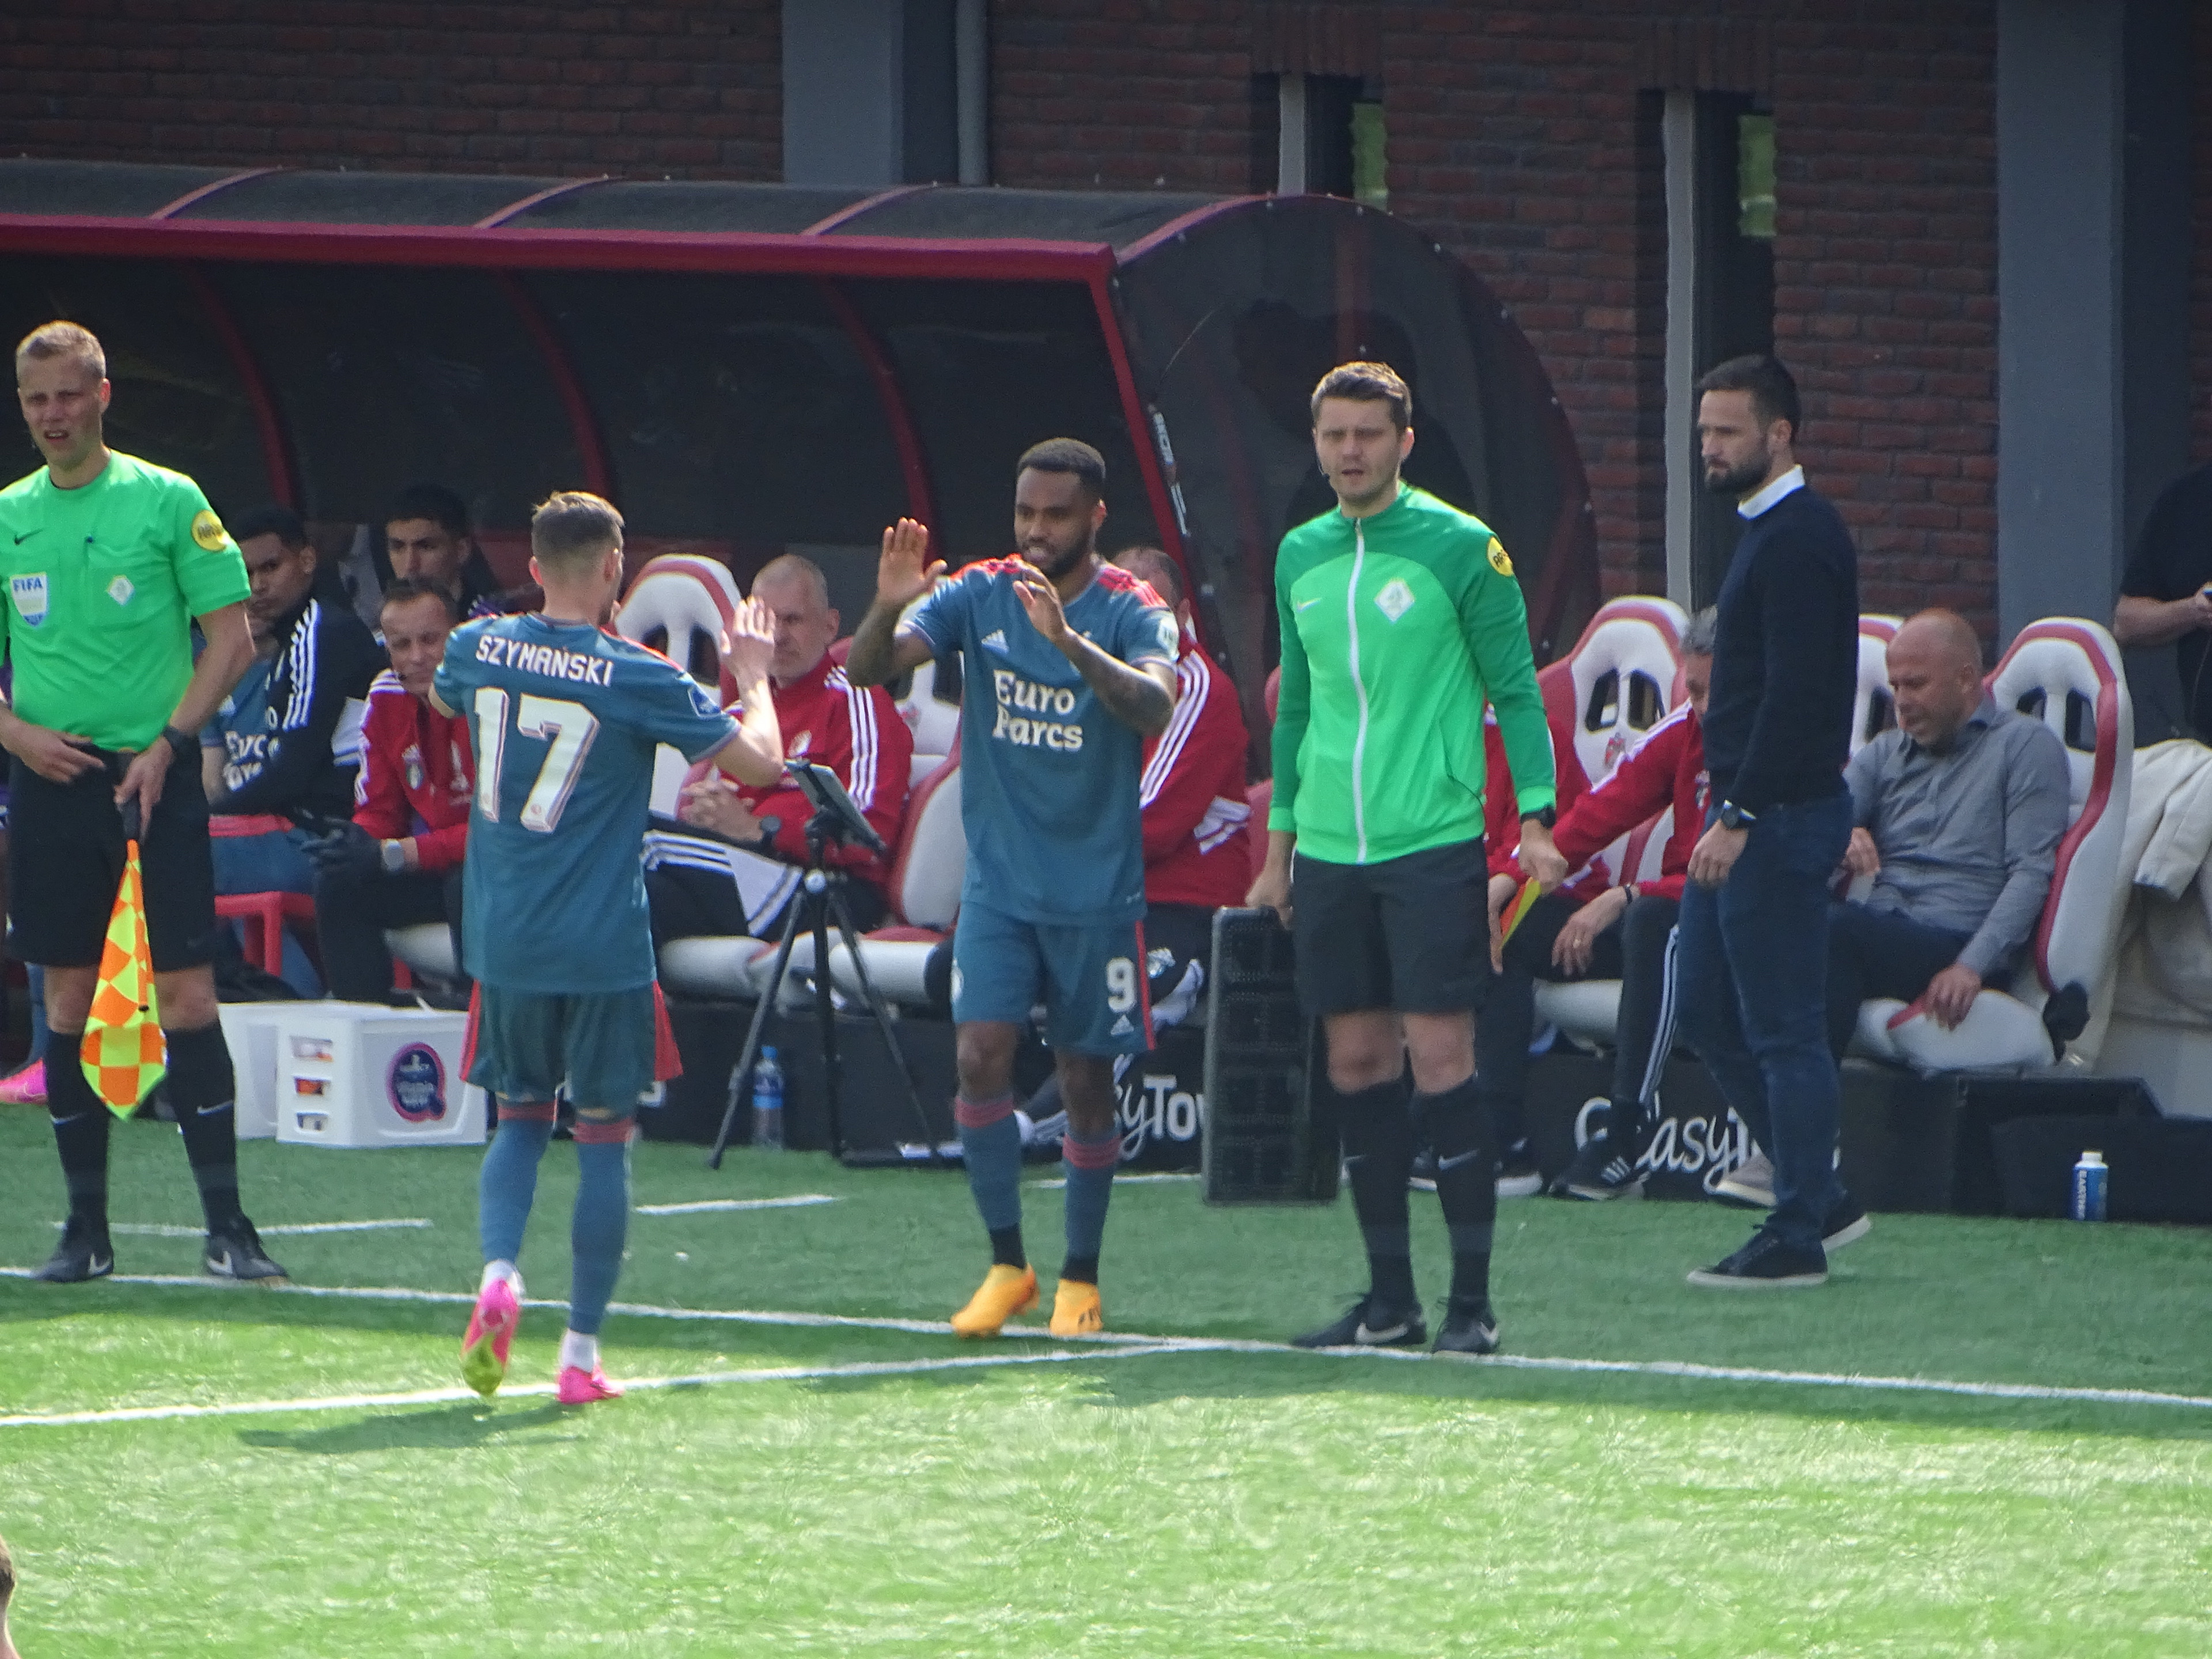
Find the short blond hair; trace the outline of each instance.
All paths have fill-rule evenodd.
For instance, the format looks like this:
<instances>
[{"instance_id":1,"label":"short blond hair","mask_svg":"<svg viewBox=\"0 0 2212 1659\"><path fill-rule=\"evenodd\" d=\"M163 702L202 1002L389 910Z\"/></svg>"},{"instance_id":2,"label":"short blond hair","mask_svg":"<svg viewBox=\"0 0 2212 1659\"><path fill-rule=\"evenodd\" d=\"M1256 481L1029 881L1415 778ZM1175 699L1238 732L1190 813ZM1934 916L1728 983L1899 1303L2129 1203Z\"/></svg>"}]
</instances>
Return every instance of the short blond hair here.
<instances>
[{"instance_id":1,"label":"short blond hair","mask_svg":"<svg viewBox=\"0 0 2212 1659\"><path fill-rule=\"evenodd\" d=\"M574 570L623 544L624 521L621 514L610 503L596 495L580 491L558 491L534 509L530 528L532 555L542 563Z\"/></svg>"},{"instance_id":2,"label":"short blond hair","mask_svg":"<svg viewBox=\"0 0 2212 1659\"><path fill-rule=\"evenodd\" d=\"M95 380L106 379L106 365L104 349L94 333L72 321L57 320L41 325L25 337L16 348L15 361L19 379L25 362L67 357L79 362L90 369Z\"/></svg>"}]
</instances>

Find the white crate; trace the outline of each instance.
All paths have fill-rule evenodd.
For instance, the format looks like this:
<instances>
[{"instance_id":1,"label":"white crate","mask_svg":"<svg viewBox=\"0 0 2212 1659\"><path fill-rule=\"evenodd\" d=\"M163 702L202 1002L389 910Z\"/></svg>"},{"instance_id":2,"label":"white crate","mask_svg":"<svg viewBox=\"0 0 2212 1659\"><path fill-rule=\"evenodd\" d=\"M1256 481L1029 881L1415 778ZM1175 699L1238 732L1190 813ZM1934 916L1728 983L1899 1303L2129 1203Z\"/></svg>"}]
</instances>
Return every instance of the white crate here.
<instances>
[{"instance_id":1,"label":"white crate","mask_svg":"<svg viewBox=\"0 0 2212 1659\"><path fill-rule=\"evenodd\" d=\"M481 1145L486 1132L485 1094L461 1080L460 1064L466 1021L463 1014L392 1009L374 1005L318 1001L287 1005L278 1021L276 1052L276 1139L281 1142L341 1147Z\"/></svg>"},{"instance_id":2,"label":"white crate","mask_svg":"<svg viewBox=\"0 0 2212 1659\"><path fill-rule=\"evenodd\" d=\"M235 1132L238 1139L269 1139L276 1133L278 1021L289 1005L282 1001L226 1004L220 1009L222 1026L232 1060L235 1081Z\"/></svg>"}]
</instances>

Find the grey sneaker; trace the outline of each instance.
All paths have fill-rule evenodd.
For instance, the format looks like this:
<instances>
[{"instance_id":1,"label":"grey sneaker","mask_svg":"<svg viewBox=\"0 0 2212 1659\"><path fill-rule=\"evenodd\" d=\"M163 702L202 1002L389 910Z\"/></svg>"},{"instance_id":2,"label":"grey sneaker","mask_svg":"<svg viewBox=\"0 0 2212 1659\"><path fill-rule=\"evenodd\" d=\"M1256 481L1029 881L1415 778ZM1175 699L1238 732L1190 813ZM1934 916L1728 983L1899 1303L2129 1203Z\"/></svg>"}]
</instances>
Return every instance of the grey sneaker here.
<instances>
[{"instance_id":1,"label":"grey sneaker","mask_svg":"<svg viewBox=\"0 0 2212 1659\"><path fill-rule=\"evenodd\" d=\"M1754 1146L1748 1158L1713 1186L1713 1195L1720 1200L1737 1207L1771 1209L1775 1203L1772 1164L1763 1149Z\"/></svg>"}]
</instances>

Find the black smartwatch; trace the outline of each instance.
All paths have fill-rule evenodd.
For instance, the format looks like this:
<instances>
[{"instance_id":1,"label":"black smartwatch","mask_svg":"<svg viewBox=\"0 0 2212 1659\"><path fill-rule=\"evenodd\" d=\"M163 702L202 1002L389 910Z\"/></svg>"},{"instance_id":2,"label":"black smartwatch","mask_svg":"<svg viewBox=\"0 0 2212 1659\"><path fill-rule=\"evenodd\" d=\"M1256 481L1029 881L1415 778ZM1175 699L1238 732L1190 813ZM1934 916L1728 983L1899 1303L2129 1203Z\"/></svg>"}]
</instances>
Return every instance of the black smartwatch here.
<instances>
[{"instance_id":1,"label":"black smartwatch","mask_svg":"<svg viewBox=\"0 0 2212 1659\"><path fill-rule=\"evenodd\" d=\"M191 754L198 746L192 738L173 726L166 726L159 734L171 747L173 760L182 758Z\"/></svg>"},{"instance_id":2,"label":"black smartwatch","mask_svg":"<svg viewBox=\"0 0 2212 1659\"><path fill-rule=\"evenodd\" d=\"M1548 805L1534 813L1525 812L1520 814L1521 820L1525 823L1532 820L1548 831L1556 826L1558 815L1555 804Z\"/></svg>"},{"instance_id":3,"label":"black smartwatch","mask_svg":"<svg viewBox=\"0 0 2212 1659\"><path fill-rule=\"evenodd\" d=\"M1723 801L1718 814L1718 822L1722 827L1733 831L1741 830L1757 821L1755 815L1745 810L1732 801Z\"/></svg>"}]
</instances>

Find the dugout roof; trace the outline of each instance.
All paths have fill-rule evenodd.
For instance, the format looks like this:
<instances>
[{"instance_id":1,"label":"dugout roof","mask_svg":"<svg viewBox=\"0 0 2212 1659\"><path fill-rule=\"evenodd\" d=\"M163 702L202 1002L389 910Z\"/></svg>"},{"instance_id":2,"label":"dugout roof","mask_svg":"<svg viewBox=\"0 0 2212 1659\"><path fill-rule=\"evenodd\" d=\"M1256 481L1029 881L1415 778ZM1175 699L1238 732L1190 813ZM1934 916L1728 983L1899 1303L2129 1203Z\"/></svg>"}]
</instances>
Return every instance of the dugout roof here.
<instances>
[{"instance_id":1,"label":"dugout roof","mask_svg":"<svg viewBox=\"0 0 2212 1659\"><path fill-rule=\"evenodd\" d=\"M717 550L743 570L781 548L866 550L898 514L923 517L954 564L1006 550L1014 458L1040 436L1079 435L1109 458L1109 550L1145 540L1168 547L1197 578L1201 627L1244 689L1257 731L1259 684L1275 652L1269 573L1279 535L1329 501L1311 456L1306 394L1330 364L1356 355L1389 360L1414 387L1418 441L1407 476L1492 522L1520 567L1540 654L1571 638L1596 601L1595 533L1573 436L1532 349L1480 281L1411 226L1344 200L908 186L881 192L735 183L221 168L0 160L0 324L13 337L57 315L82 320L109 348L117 445L196 475L222 511L280 499L313 521L373 521L398 485L432 477L459 489L488 532L520 531L532 501L560 486L596 489L621 505L640 544ZM11 472L36 465L26 435L11 426Z\"/></svg>"}]
</instances>

